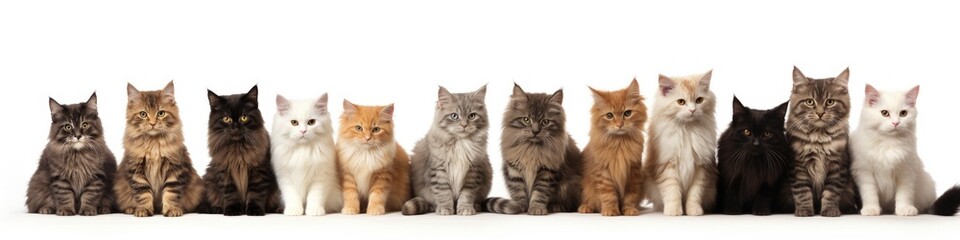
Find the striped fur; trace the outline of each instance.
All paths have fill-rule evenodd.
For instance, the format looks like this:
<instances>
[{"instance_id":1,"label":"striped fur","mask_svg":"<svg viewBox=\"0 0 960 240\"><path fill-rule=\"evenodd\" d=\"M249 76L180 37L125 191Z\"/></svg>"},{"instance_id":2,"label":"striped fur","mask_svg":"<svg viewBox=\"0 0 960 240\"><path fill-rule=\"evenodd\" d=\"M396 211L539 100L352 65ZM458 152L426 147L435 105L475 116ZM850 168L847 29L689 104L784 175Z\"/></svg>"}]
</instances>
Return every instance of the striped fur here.
<instances>
[{"instance_id":1,"label":"striped fur","mask_svg":"<svg viewBox=\"0 0 960 240\"><path fill-rule=\"evenodd\" d=\"M501 144L503 159L503 170L507 187L512 199L492 198L486 200L486 209L493 213L515 214L525 212L531 215L545 215L551 212L568 212L575 211L579 204L581 191L581 171L582 165L579 150L565 129L565 114L562 107L563 91L559 90L551 95L539 93L528 94L515 84L511 101L504 116Z\"/></svg>"},{"instance_id":2,"label":"striped fur","mask_svg":"<svg viewBox=\"0 0 960 240\"><path fill-rule=\"evenodd\" d=\"M806 78L795 66L793 73L793 86L786 130L788 140L795 153L795 166L792 187L795 204L794 215L804 217L818 214L828 217L835 217L845 213L856 213L858 201L856 187L850 172L850 159L848 149L848 118L851 106L847 88L849 71L845 69L837 78L819 79Z\"/></svg>"},{"instance_id":3,"label":"striped fur","mask_svg":"<svg viewBox=\"0 0 960 240\"><path fill-rule=\"evenodd\" d=\"M423 214L434 211L439 215L473 215L482 210L480 206L490 192L492 177L492 171L487 154L488 115L484 103L486 85L476 92L452 94L444 88L440 87L435 117L431 129L425 138L416 144L411 161L411 171L410 175L415 198L407 201L402 210L403 215Z\"/></svg>"}]
</instances>

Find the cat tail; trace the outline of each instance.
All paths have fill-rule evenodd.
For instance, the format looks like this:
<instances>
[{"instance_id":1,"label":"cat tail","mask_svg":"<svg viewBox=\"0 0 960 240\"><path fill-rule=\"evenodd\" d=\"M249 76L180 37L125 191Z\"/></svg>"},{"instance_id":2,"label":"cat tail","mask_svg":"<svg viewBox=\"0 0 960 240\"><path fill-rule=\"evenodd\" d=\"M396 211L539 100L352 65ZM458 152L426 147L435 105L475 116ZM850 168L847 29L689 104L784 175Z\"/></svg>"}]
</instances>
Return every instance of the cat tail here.
<instances>
[{"instance_id":1,"label":"cat tail","mask_svg":"<svg viewBox=\"0 0 960 240\"><path fill-rule=\"evenodd\" d=\"M520 204L515 201L508 199L494 197L486 199L484 206L484 210L492 213L509 214L516 214L520 213L524 211L524 206Z\"/></svg>"},{"instance_id":2,"label":"cat tail","mask_svg":"<svg viewBox=\"0 0 960 240\"><path fill-rule=\"evenodd\" d=\"M933 206L933 214L943 216L954 216L958 212L958 208L960 208L960 184L949 189L940 196L935 202Z\"/></svg>"},{"instance_id":3,"label":"cat tail","mask_svg":"<svg viewBox=\"0 0 960 240\"><path fill-rule=\"evenodd\" d=\"M435 205L421 197L415 197L415 198L408 200L403 206L401 211L403 215L416 215L425 214L430 212L435 211Z\"/></svg>"}]
</instances>

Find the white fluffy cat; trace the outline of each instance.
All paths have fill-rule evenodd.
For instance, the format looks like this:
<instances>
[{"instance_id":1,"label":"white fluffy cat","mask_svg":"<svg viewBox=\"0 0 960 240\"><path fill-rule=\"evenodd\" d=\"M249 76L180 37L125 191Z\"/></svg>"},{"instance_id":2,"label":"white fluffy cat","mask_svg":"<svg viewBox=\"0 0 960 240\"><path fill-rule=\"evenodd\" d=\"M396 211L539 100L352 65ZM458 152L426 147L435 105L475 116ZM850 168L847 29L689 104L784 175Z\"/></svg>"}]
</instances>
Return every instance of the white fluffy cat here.
<instances>
[{"instance_id":1,"label":"white fluffy cat","mask_svg":"<svg viewBox=\"0 0 960 240\"><path fill-rule=\"evenodd\" d=\"M924 170L924 166L917 152L916 125L917 114L916 103L919 90L919 85L906 92L898 91L888 91L880 92L868 83L865 90L865 99L859 126L850 136L850 145L852 161L851 169L860 192L863 204L861 215L874 216L891 212L901 216L914 216L920 213L931 213L936 199L935 185L931 176ZM944 200L937 204L951 205L948 201L956 202L956 190L952 190L947 196L953 195L953 200ZM956 203L953 203L953 213L945 212L941 215L956 213Z\"/></svg>"},{"instance_id":2,"label":"white fluffy cat","mask_svg":"<svg viewBox=\"0 0 960 240\"><path fill-rule=\"evenodd\" d=\"M646 193L649 201L653 202L656 210L662 210L665 215L672 216L688 215L695 216L703 215L705 210L713 209L716 196L717 167L714 159L717 146L717 131L715 117L716 97L709 89L712 71L705 74L678 78L672 78L660 75L659 80L660 86L656 97L652 116L648 129L649 139L647 149L647 157L643 163Z\"/></svg>"},{"instance_id":3,"label":"white fluffy cat","mask_svg":"<svg viewBox=\"0 0 960 240\"><path fill-rule=\"evenodd\" d=\"M303 215L316 216L325 215L327 211L338 211L342 206L342 199L337 170L337 165L330 114L327 110L328 97L326 93L317 100L291 101L279 95L277 97L277 113L274 118L273 127L271 134L271 146L272 162L278 181L285 207L284 215Z\"/></svg>"}]
</instances>

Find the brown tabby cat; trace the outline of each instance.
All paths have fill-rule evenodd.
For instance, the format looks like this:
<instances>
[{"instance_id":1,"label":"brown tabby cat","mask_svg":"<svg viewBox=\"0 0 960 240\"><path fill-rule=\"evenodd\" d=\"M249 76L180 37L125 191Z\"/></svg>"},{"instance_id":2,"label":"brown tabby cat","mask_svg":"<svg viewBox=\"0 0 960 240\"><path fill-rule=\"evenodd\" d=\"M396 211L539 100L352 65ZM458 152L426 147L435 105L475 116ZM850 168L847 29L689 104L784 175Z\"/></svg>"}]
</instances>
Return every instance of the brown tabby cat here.
<instances>
[{"instance_id":1,"label":"brown tabby cat","mask_svg":"<svg viewBox=\"0 0 960 240\"><path fill-rule=\"evenodd\" d=\"M595 102L591 112L591 123L590 140L583 152L584 165L582 202L578 211L582 213L596 213L598 208L603 216L615 216L622 215L635 216L640 214L640 203L643 199L641 170L644 145L644 126L647 119L647 110L639 91L638 83L635 78L626 89L615 91L599 91L591 88Z\"/></svg>"},{"instance_id":2,"label":"brown tabby cat","mask_svg":"<svg viewBox=\"0 0 960 240\"><path fill-rule=\"evenodd\" d=\"M178 217L190 212L194 212L200 203L203 196L203 183L193 166L185 146L179 112L174 96L174 86L172 80L163 90L139 92L133 85L128 84L127 90L128 94L127 121L123 143L125 150L122 162L119 166L114 188L117 196L118 206L124 213L140 217L152 216L157 211L168 217Z\"/></svg>"},{"instance_id":3,"label":"brown tabby cat","mask_svg":"<svg viewBox=\"0 0 960 240\"><path fill-rule=\"evenodd\" d=\"M399 144L394 140L394 129L392 119L394 108L393 104L386 106L357 106L344 99L344 111L341 116L339 137L336 146L342 184L344 206L342 210L342 214L359 214L363 209L369 215L380 215L393 211L399 211L411 195L409 180L409 157Z\"/></svg>"}]
</instances>

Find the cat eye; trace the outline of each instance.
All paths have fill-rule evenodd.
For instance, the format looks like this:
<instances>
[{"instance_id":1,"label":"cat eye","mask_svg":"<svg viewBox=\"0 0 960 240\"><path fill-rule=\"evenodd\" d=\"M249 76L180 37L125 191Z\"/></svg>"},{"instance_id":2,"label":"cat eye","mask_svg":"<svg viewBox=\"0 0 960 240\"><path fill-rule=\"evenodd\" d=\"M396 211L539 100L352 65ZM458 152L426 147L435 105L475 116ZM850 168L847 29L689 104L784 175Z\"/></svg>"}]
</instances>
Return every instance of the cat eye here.
<instances>
[{"instance_id":1,"label":"cat eye","mask_svg":"<svg viewBox=\"0 0 960 240\"><path fill-rule=\"evenodd\" d=\"M831 99L829 99L826 101L826 105L829 106L831 106L835 104L835 100Z\"/></svg>"},{"instance_id":2,"label":"cat eye","mask_svg":"<svg viewBox=\"0 0 960 240\"><path fill-rule=\"evenodd\" d=\"M290 122L292 126L298 126L299 124L300 123L296 120L291 120Z\"/></svg>"},{"instance_id":3,"label":"cat eye","mask_svg":"<svg viewBox=\"0 0 960 240\"><path fill-rule=\"evenodd\" d=\"M377 133L381 131L381 128L377 127L374 127L372 130L373 133Z\"/></svg>"},{"instance_id":4,"label":"cat eye","mask_svg":"<svg viewBox=\"0 0 960 240\"><path fill-rule=\"evenodd\" d=\"M612 113L606 113L605 115L606 119L610 120L614 118L614 114Z\"/></svg>"},{"instance_id":5,"label":"cat eye","mask_svg":"<svg viewBox=\"0 0 960 240\"><path fill-rule=\"evenodd\" d=\"M474 120L478 118L478 114L474 113L472 113L468 115L468 119L470 120Z\"/></svg>"},{"instance_id":6,"label":"cat eye","mask_svg":"<svg viewBox=\"0 0 960 240\"><path fill-rule=\"evenodd\" d=\"M316 124L316 120L314 119L310 119L307 121L307 125L312 126Z\"/></svg>"},{"instance_id":7,"label":"cat eye","mask_svg":"<svg viewBox=\"0 0 960 240\"><path fill-rule=\"evenodd\" d=\"M764 139L768 139L772 138L773 134L772 136L772 133L768 132L764 132L762 136L763 136Z\"/></svg>"},{"instance_id":8,"label":"cat eye","mask_svg":"<svg viewBox=\"0 0 960 240\"><path fill-rule=\"evenodd\" d=\"M703 103L704 99L703 97L699 97L695 100L696 104L700 104Z\"/></svg>"},{"instance_id":9,"label":"cat eye","mask_svg":"<svg viewBox=\"0 0 960 240\"><path fill-rule=\"evenodd\" d=\"M452 120L459 120L460 117L459 116L457 113L453 113L449 115L448 114L448 118Z\"/></svg>"},{"instance_id":10,"label":"cat eye","mask_svg":"<svg viewBox=\"0 0 960 240\"><path fill-rule=\"evenodd\" d=\"M245 116L241 116L240 119L241 122L247 122L249 121L249 117L244 115Z\"/></svg>"},{"instance_id":11,"label":"cat eye","mask_svg":"<svg viewBox=\"0 0 960 240\"><path fill-rule=\"evenodd\" d=\"M813 103L815 103L813 99L808 99L804 101L804 103L811 106L815 104Z\"/></svg>"},{"instance_id":12,"label":"cat eye","mask_svg":"<svg viewBox=\"0 0 960 240\"><path fill-rule=\"evenodd\" d=\"M550 120L549 120L543 119L545 120L541 120L540 123L541 126L546 126L550 124Z\"/></svg>"},{"instance_id":13,"label":"cat eye","mask_svg":"<svg viewBox=\"0 0 960 240\"><path fill-rule=\"evenodd\" d=\"M233 119L229 117L223 117L222 120L224 123L229 123L233 122Z\"/></svg>"},{"instance_id":14,"label":"cat eye","mask_svg":"<svg viewBox=\"0 0 960 240\"><path fill-rule=\"evenodd\" d=\"M357 132L361 132L363 131L363 127L359 125L357 125L356 127L355 125L355 129Z\"/></svg>"},{"instance_id":15,"label":"cat eye","mask_svg":"<svg viewBox=\"0 0 960 240\"><path fill-rule=\"evenodd\" d=\"M624 117L628 117L632 116L632 110L628 110L624 112L623 115Z\"/></svg>"},{"instance_id":16,"label":"cat eye","mask_svg":"<svg viewBox=\"0 0 960 240\"><path fill-rule=\"evenodd\" d=\"M162 111L158 111L157 114L157 116L161 118L166 116L166 112L161 110Z\"/></svg>"},{"instance_id":17,"label":"cat eye","mask_svg":"<svg viewBox=\"0 0 960 240\"><path fill-rule=\"evenodd\" d=\"M889 111L885 110L883 110L882 109L881 114L884 117L888 117L890 116Z\"/></svg>"},{"instance_id":18,"label":"cat eye","mask_svg":"<svg viewBox=\"0 0 960 240\"><path fill-rule=\"evenodd\" d=\"M521 119L523 124L528 125L532 124L531 123L531 119L527 117L525 117Z\"/></svg>"},{"instance_id":19,"label":"cat eye","mask_svg":"<svg viewBox=\"0 0 960 240\"><path fill-rule=\"evenodd\" d=\"M686 100L682 99L678 99L680 100L677 100L677 103L682 106L686 105Z\"/></svg>"},{"instance_id":20,"label":"cat eye","mask_svg":"<svg viewBox=\"0 0 960 240\"><path fill-rule=\"evenodd\" d=\"M139 114L140 117L145 119L145 117L146 119L148 115L147 112L143 111L142 110Z\"/></svg>"},{"instance_id":21,"label":"cat eye","mask_svg":"<svg viewBox=\"0 0 960 240\"><path fill-rule=\"evenodd\" d=\"M71 125L66 125L62 128L66 131L68 131L68 132L73 130L73 126Z\"/></svg>"},{"instance_id":22,"label":"cat eye","mask_svg":"<svg viewBox=\"0 0 960 240\"><path fill-rule=\"evenodd\" d=\"M902 110L899 115L901 116L899 117L906 117L908 113L906 110Z\"/></svg>"},{"instance_id":23,"label":"cat eye","mask_svg":"<svg viewBox=\"0 0 960 240\"><path fill-rule=\"evenodd\" d=\"M748 129L744 129L742 132L743 135L747 137L748 137L752 136L752 132Z\"/></svg>"},{"instance_id":24,"label":"cat eye","mask_svg":"<svg viewBox=\"0 0 960 240\"><path fill-rule=\"evenodd\" d=\"M85 122L81 124L81 128L84 129L88 129L90 126L90 124Z\"/></svg>"}]
</instances>

